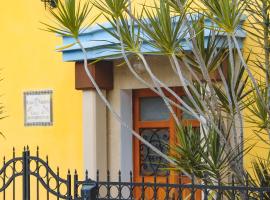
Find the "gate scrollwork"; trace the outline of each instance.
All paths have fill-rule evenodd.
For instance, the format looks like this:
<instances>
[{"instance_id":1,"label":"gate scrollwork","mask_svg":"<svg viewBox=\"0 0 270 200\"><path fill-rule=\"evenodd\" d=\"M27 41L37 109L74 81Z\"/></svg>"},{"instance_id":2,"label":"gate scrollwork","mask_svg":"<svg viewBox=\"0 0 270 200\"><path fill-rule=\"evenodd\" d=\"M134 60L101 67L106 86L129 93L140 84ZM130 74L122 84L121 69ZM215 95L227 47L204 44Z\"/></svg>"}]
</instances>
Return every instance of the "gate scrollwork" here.
<instances>
[{"instance_id":1,"label":"gate scrollwork","mask_svg":"<svg viewBox=\"0 0 270 200\"><path fill-rule=\"evenodd\" d=\"M3 165L0 171L0 191L3 195L4 200L7 198L7 191L6 191L9 186L11 187L12 193L9 192L9 198L17 199L18 195L16 190L17 182L21 181L23 189L22 194L22 200L30 200L31 192L31 188L36 188L35 194L37 199L45 199L49 200L53 196L58 199L73 200L71 190L71 174L69 170L65 179L60 176L59 169L58 167L55 173L49 165L48 158L47 156L45 161L39 155L39 151L38 147L35 156L30 155L29 147L25 147L22 156L16 156L14 147L13 152L12 159L6 161L5 156L3 160ZM40 192L41 188L45 189L46 198L43 197L44 193ZM34 183L37 187L32 187ZM21 180L17 180L20 176ZM35 181L30 177L34 177Z\"/></svg>"}]
</instances>

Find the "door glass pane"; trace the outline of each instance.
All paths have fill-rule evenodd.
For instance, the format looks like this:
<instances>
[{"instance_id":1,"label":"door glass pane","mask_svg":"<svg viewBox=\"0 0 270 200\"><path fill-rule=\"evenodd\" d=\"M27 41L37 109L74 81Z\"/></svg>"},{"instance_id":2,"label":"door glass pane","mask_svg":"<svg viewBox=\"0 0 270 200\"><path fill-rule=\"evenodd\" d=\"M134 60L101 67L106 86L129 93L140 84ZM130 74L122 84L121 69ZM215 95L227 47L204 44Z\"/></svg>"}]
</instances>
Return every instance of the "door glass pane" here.
<instances>
[{"instance_id":1,"label":"door glass pane","mask_svg":"<svg viewBox=\"0 0 270 200\"><path fill-rule=\"evenodd\" d=\"M168 109L165 103L161 97L146 97L144 98L140 98L140 117L141 121L155 121L168 120L170 116L169 110Z\"/></svg>"},{"instance_id":2,"label":"door glass pane","mask_svg":"<svg viewBox=\"0 0 270 200\"><path fill-rule=\"evenodd\" d=\"M147 146L142 143L140 145L140 169L141 175L146 176L152 176L154 175L163 176L167 174L167 171L163 169L169 166L167 166L168 162L166 160L158 155L152 150ZM143 138L158 149L167 156L168 151L168 147L167 145L169 142L169 132L168 128L163 128L165 129L141 129L140 131Z\"/></svg>"},{"instance_id":3,"label":"door glass pane","mask_svg":"<svg viewBox=\"0 0 270 200\"><path fill-rule=\"evenodd\" d=\"M184 111L183 110L183 115L182 116L183 120L192 120L196 119L193 115L188 112ZM184 102L188 105L192 107L191 104L191 103L188 97L187 96L183 96L182 98Z\"/></svg>"}]
</instances>

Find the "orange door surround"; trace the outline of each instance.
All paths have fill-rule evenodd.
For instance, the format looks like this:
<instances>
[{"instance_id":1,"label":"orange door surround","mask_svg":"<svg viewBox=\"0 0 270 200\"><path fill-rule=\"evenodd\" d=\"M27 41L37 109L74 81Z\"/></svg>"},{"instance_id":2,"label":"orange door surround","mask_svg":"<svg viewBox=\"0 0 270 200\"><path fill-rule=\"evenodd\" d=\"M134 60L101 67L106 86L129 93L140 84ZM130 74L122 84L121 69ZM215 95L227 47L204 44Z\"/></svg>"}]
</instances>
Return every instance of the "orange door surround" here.
<instances>
[{"instance_id":1,"label":"orange door surround","mask_svg":"<svg viewBox=\"0 0 270 200\"><path fill-rule=\"evenodd\" d=\"M134 130L138 133L145 139L164 153L169 154L168 149L165 143L170 144L174 144L176 139L175 134L176 126L173 118L167 108L161 97L160 97L149 89L141 89L137 90L133 90L133 122ZM133 160L134 182L141 182L143 176L145 182L154 182L155 174L157 183L165 183L169 180L171 184L179 183L179 179L183 183L191 182L186 177L181 177L177 174L172 172L166 171L164 166L165 160L158 156L147 147L140 142L137 138L133 137ZM186 120L182 123L189 124L195 127L199 127L199 121L191 119L190 120ZM171 88L179 95L184 97L184 93L180 87L175 88ZM174 111L178 115L179 119L183 116L183 112L173 106ZM164 199L165 192L160 190L158 193L158 199ZM145 195L151 199L153 191L152 190L145 191ZM177 101L169 93L164 92L167 97L174 101ZM139 189L134 191L135 197L139 197L140 192ZM171 191L172 199L178 195ZM183 191L183 196L188 195L188 192ZM166 177L167 172L169 176L167 181ZM196 198L202 195L196 195Z\"/></svg>"}]
</instances>

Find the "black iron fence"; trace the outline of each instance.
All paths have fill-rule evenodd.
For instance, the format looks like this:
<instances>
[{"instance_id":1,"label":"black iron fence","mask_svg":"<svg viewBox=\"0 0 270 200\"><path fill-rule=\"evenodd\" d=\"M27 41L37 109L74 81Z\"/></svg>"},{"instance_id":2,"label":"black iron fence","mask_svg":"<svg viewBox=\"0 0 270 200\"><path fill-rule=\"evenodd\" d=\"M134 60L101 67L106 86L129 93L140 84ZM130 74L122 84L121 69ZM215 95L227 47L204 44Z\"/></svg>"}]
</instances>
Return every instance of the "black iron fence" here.
<instances>
[{"instance_id":1,"label":"black iron fence","mask_svg":"<svg viewBox=\"0 0 270 200\"><path fill-rule=\"evenodd\" d=\"M111 181L109 177L109 171L107 181L97 181L97 195L95 199L100 199L104 200L111 199L126 199L165 200L234 200L242 199L247 200L270 200L270 187L259 187L249 186L247 181L247 185L236 185L233 177L230 178L231 180L230 184L222 185L220 182L215 185L210 185L199 183L195 183L195 179L190 179L187 181L188 177L179 176L177 181L174 179L177 183L170 183L170 177L166 176L166 182L159 182L157 177L153 177L153 181L149 182L145 182L145 178L142 176L142 181L138 182L133 182L132 174L130 174L130 181L126 182L121 181L121 173L119 173L119 181Z\"/></svg>"},{"instance_id":2,"label":"black iron fence","mask_svg":"<svg viewBox=\"0 0 270 200\"><path fill-rule=\"evenodd\" d=\"M190 179L187 177L180 174L179 175L175 174L172 178L170 174L163 177L161 181L155 176L150 178L150 182L148 177L141 177L141 182L133 182L133 176L130 172L130 180L126 182L122 181L121 171L118 174L118 181L111 181L110 176L110 172L107 171L107 181L99 181L99 172L97 172L97 182L95 182L97 189L96 199L100 199L104 200L111 199L128 199L163 200L232 200L236 200L240 199L249 200L270 200L270 187L261 187L251 186L247 176L245 179L246 184L236 184L234 176L228 177L229 183L223 184L219 182L215 185L208 185L207 182L203 183L196 183L194 176ZM144 180L148 178L148 182ZM86 183L86 181L80 183ZM177 183L170 183L175 182Z\"/></svg>"},{"instance_id":3,"label":"black iron fence","mask_svg":"<svg viewBox=\"0 0 270 200\"><path fill-rule=\"evenodd\" d=\"M22 156L16 156L14 149L12 158L7 161L4 157L3 166L0 170L0 199L25 200L51 200L55 199L76 200L96 200L117 199L160 200L209 200L214 199L219 200L239 199L266 200L270 199L270 187L258 187L250 186L248 181L243 185L235 184L234 178L232 177L229 184L223 185L220 182L215 185L207 185L206 183L196 182L194 178L190 179L186 177L179 175L172 178L172 173L162 177L141 177L135 181L132 173L130 173L128 181L122 181L123 176L119 171L117 181L112 181L108 171L106 180L100 180L99 172L97 172L97 181L90 180L86 171L84 180L80 180L76 170L72 176L69 170L65 177L61 177L58 169L54 171L49 165L48 157L44 160L40 158L38 148L34 156L31 155L28 147L23 150Z\"/></svg>"}]
</instances>

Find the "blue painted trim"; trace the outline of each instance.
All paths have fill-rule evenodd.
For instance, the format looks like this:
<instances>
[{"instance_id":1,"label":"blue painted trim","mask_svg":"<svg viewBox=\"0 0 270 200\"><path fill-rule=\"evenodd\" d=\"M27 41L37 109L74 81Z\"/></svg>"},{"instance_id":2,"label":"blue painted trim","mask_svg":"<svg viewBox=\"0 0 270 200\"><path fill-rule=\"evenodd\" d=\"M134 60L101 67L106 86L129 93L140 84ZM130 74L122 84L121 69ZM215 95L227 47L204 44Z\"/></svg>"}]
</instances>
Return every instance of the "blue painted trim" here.
<instances>
[{"instance_id":1,"label":"blue painted trim","mask_svg":"<svg viewBox=\"0 0 270 200\"><path fill-rule=\"evenodd\" d=\"M119 46L119 41L112 36L107 32L100 27L100 25L94 25L80 34L79 38L87 51L87 55L89 60L93 60L101 58L106 60L120 58L122 53L114 48ZM75 45L69 48L68 48L61 51L63 55L63 60L67 62L70 61L83 61L83 55L79 45ZM242 24L236 32L236 37L238 41L241 49L243 45L243 41L246 36L246 32L242 28ZM141 48L141 51L146 54L149 54L149 52L154 52L158 54L159 50L152 47L148 44L144 43ZM66 46L75 42L73 38L67 37L63 37L63 45L61 46ZM191 51L191 45L186 44L188 43L184 39L181 43L183 50L187 51ZM205 38L205 45L207 42L208 38L210 34L210 30L205 28L204 32ZM106 22L101 25L106 28L113 30L113 28L109 22ZM205 24L210 26L211 22L209 19L205 19ZM226 40L223 33L219 33L218 37L223 37L222 41ZM187 33L186 38L190 38ZM243 17L242 22L246 19ZM149 39L145 36L146 41Z\"/></svg>"}]
</instances>

